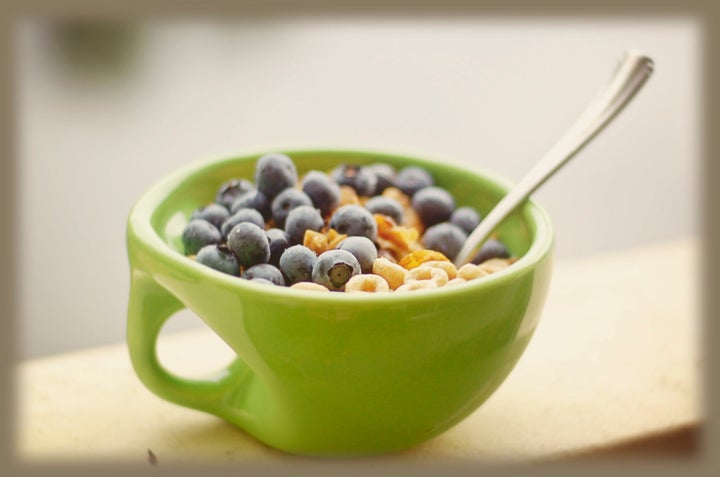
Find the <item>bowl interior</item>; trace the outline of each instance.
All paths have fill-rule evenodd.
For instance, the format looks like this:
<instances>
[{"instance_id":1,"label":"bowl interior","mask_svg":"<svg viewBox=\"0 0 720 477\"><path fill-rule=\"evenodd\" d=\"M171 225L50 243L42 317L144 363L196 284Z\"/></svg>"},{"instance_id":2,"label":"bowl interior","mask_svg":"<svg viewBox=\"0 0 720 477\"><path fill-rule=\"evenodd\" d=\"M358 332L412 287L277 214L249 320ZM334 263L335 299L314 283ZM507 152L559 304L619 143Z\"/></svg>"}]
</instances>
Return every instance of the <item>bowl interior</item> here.
<instances>
[{"instance_id":1,"label":"bowl interior","mask_svg":"<svg viewBox=\"0 0 720 477\"><path fill-rule=\"evenodd\" d=\"M389 163L398 169L411 165L422 166L434 176L437 185L445 188L454 195L457 207L472 206L484 217L508 190L508 183L485 172L470 171L466 168L445 163L391 154L374 152L325 150L321 151L283 151L294 160L300 176L312 169L328 172L341 163L366 164L381 162ZM182 254L181 233L193 211L212 202L219 187L231 178L243 178L252 181L256 160L263 154L255 154L197 165L186 173L173 176L176 180L165 183L165 190L151 217L151 225L161 240L175 251ZM509 216L495 232L514 257L521 257L528 252L538 231L538 209L534 204L529 203Z\"/></svg>"}]
</instances>

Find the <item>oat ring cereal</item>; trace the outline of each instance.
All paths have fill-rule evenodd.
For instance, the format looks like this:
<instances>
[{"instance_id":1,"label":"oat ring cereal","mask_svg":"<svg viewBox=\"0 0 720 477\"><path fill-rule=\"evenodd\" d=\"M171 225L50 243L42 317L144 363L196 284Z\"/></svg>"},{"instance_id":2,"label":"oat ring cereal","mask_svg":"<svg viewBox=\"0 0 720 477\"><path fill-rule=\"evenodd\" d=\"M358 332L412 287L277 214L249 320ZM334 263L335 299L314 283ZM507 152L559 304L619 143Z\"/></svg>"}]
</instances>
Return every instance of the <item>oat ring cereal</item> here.
<instances>
[{"instance_id":1,"label":"oat ring cereal","mask_svg":"<svg viewBox=\"0 0 720 477\"><path fill-rule=\"evenodd\" d=\"M345 285L345 292L365 292L376 293L389 292L390 288L386 280L381 276L373 274L360 274L352 277Z\"/></svg>"},{"instance_id":2,"label":"oat ring cereal","mask_svg":"<svg viewBox=\"0 0 720 477\"><path fill-rule=\"evenodd\" d=\"M466 280L470 280L484 276L489 274L488 272L477 265L471 264L469 263L464 265L458 269L457 277L462 278Z\"/></svg>"},{"instance_id":3,"label":"oat ring cereal","mask_svg":"<svg viewBox=\"0 0 720 477\"><path fill-rule=\"evenodd\" d=\"M394 291L399 292L410 292L420 290L434 289L439 288L438 284L432 280L419 280L413 279L408 281L399 287Z\"/></svg>"},{"instance_id":4,"label":"oat ring cereal","mask_svg":"<svg viewBox=\"0 0 720 477\"><path fill-rule=\"evenodd\" d=\"M444 286L446 287L450 287L458 285L466 282L469 281L465 279L460 277L456 277L448 281L448 283Z\"/></svg>"},{"instance_id":5,"label":"oat ring cereal","mask_svg":"<svg viewBox=\"0 0 720 477\"><path fill-rule=\"evenodd\" d=\"M440 268L421 265L409 271L407 277L406 275L405 283L412 280L429 280L435 282L438 287L444 286L449 280L447 273Z\"/></svg>"},{"instance_id":6,"label":"oat ring cereal","mask_svg":"<svg viewBox=\"0 0 720 477\"><path fill-rule=\"evenodd\" d=\"M308 291L329 292L330 290L326 287L322 285L312 282L298 282L290 286L290 288L298 290Z\"/></svg>"},{"instance_id":7,"label":"oat ring cereal","mask_svg":"<svg viewBox=\"0 0 720 477\"><path fill-rule=\"evenodd\" d=\"M408 273L406 269L397 264L393 263L385 257L377 258L373 264L372 272L375 274L380 276L385 279L391 289L395 290L405 283L405 279Z\"/></svg>"},{"instance_id":8,"label":"oat ring cereal","mask_svg":"<svg viewBox=\"0 0 720 477\"><path fill-rule=\"evenodd\" d=\"M448 261L432 260L423 263L422 266L429 267L433 267L442 269L446 273L449 281L457 277L457 269L454 263Z\"/></svg>"}]
</instances>

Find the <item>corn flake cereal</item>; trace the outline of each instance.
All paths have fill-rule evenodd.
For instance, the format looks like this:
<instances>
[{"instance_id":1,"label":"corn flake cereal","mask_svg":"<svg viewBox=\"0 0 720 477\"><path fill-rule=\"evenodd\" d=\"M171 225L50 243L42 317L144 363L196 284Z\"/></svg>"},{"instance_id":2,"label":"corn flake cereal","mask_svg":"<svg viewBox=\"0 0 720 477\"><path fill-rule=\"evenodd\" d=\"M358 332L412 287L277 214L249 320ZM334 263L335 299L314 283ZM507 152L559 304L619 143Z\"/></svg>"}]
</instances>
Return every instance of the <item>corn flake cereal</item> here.
<instances>
[{"instance_id":1,"label":"corn flake cereal","mask_svg":"<svg viewBox=\"0 0 720 477\"><path fill-rule=\"evenodd\" d=\"M308 229L305 232L303 241L303 245L308 248L314 251L318 255L325 251L329 249L328 238L325 234Z\"/></svg>"},{"instance_id":2,"label":"corn flake cereal","mask_svg":"<svg viewBox=\"0 0 720 477\"><path fill-rule=\"evenodd\" d=\"M328 240L328 249L333 249L337 247L344 239L349 236L345 234L340 234L334 229L330 228L325 234Z\"/></svg>"},{"instance_id":3,"label":"corn flake cereal","mask_svg":"<svg viewBox=\"0 0 720 477\"><path fill-rule=\"evenodd\" d=\"M317 232L309 229L305 231L303 242L304 246L312 250L318 255L325 251L336 248L339 243L348 236L344 234L339 234L336 230L331 228L323 232Z\"/></svg>"},{"instance_id":4,"label":"corn flake cereal","mask_svg":"<svg viewBox=\"0 0 720 477\"><path fill-rule=\"evenodd\" d=\"M444 261L451 262L443 253L437 251L426 249L420 249L410 253L401 259L398 263L408 270L415 268L428 261Z\"/></svg>"},{"instance_id":5,"label":"corn flake cereal","mask_svg":"<svg viewBox=\"0 0 720 477\"><path fill-rule=\"evenodd\" d=\"M420 232L415 228L397 225L392 218L382 214L373 214L377 225L377 240L381 247L389 250L394 254L397 259L406 255L412 251L422 249L419 242Z\"/></svg>"},{"instance_id":6,"label":"corn flake cereal","mask_svg":"<svg viewBox=\"0 0 720 477\"><path fill-rule=\"evenodd\" d=\"M410 197L405 194L399 189L395 187L388 187L383 191L381 195L387 198L393 199L400 203L403 208L403 221L401 225L416 229L421 236L425 229L424 225L418 214L412 206Z\"/></svg>"}]
</instances>

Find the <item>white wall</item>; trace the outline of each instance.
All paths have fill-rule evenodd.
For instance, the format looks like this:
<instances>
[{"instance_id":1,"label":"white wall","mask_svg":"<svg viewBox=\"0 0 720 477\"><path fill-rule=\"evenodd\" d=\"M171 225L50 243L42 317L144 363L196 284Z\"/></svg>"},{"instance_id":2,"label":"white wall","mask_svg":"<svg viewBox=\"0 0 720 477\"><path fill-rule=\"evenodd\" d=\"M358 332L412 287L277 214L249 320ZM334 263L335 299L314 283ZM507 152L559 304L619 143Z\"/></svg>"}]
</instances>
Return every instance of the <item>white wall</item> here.
<instances>
[{"instance_id":1,"label":"white wall","mask_svg":"<svg viewBox=\"0 0 720 477\"><path fill-rule=\"evenodd\" d=\"M644 50L656 60L656 74L633 102L587 149L534 196L549 211L557 231L557 259L693 235L699 231L700 30L691 20L603 20L435 19L429 20L348 20L149 23L129 29L121 62L111 63L113 49L96 64L80 66L62 61L68 54L56 31L30 22L17 31L20 170L20 344L23 358L124 340L129 277L125 249L125 221L130 207L147 187L180 165L203 158L268 147L349 146L409 153L476 164L516 180L556 141L606 81L622 52L630 47ZM187 316L170 325L170 330L197 325Z\"/></svg>"}]
</instances>

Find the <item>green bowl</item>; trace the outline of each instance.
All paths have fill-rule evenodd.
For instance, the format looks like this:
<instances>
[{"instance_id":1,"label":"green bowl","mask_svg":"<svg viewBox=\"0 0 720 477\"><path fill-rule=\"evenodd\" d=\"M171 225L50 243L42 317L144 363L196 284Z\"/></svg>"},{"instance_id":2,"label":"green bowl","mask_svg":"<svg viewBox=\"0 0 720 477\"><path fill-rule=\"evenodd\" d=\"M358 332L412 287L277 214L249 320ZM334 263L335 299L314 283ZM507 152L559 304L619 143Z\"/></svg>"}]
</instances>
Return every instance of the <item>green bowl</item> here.
<instances>
[{"instance_id":1,"label":"green bowl","mask_svg":"<svg viewBox=\"0 0 720 477\"><path fill-rule=\"evenodd\" d=\"M546 297L552 269L553 233L548 215L531 200L511 215L496 231L518 261L500 272L453 287L407 293L368 294L316 293L259 284L217 272L182 255L181 232L193 210L211 201L220 185L231 178L252 178L258 153L196 164L170 175L143 194L129 215L127 245L131 274L127 335L131 361L140 380L158 396L183 406L211 413L236 425L265 444L293 454L324 456L353 456L393 452L406 449L444 432L476 410L500 385L518 361L536 327ZM400 168L411 164L424 167L463 205L473 206L484 215L508 191L508 185L488 174L441 162L374 152L338 150L285 151L295 162L300 174L312 169L329 170L342 162L361 164L385 162ZM238 354L235 361L215 376L191 381L168 372L158 361L155 342L166 319L185 307L193 311Z\"/></svg>"}]
</instances>

